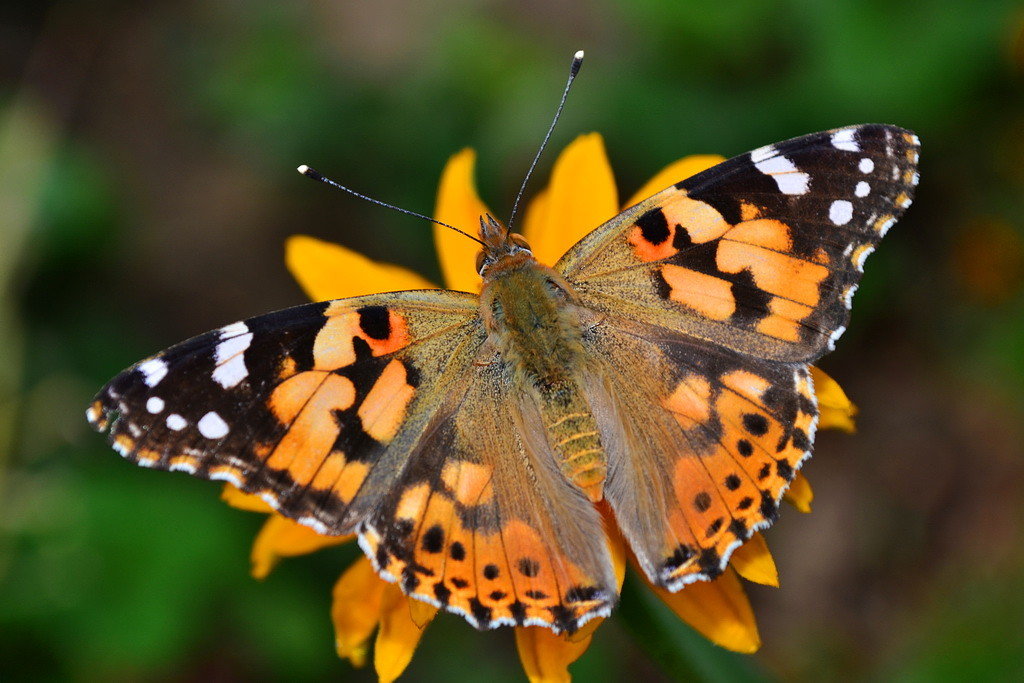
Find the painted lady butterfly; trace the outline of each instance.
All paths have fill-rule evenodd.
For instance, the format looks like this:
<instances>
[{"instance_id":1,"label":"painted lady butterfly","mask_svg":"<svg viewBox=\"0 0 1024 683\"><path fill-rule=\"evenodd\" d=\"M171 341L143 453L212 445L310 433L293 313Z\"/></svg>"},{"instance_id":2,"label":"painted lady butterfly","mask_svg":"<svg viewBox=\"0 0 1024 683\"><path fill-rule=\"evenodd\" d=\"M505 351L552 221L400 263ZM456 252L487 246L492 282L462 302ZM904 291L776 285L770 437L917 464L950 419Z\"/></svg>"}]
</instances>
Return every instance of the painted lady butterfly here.
<instances>
[{"instance_id":1,"label":"painted lady butterfly","mask_svg":"<svg viewBox=\"0 0 1024 683\"><path fill-rule=\"evenodd\" d=\"M382 577L399 583L409 595L460 614L477 627L533 624L571 632L592 617L607 614L617 600L617 586L596 501L607 503L642 570L653 583L672 590L719 575L737 546L776 519L779 499L810 452L818 414L808 365L830 350L843 332L865 259L910 203L917 180L918 137L888 125L860 125L796 138L733 158L655 194L589 233L550 268L537 262L525 240L488 216L481 218L480 295L444 290L406 291L309 304L237 322L178 344L127 369L103 387L88 410L88 421L109 433L115 451L138 465L231 482L246 492L259 494L281 513L324 534L354 534Z\"/></svg>"}]
</instances>

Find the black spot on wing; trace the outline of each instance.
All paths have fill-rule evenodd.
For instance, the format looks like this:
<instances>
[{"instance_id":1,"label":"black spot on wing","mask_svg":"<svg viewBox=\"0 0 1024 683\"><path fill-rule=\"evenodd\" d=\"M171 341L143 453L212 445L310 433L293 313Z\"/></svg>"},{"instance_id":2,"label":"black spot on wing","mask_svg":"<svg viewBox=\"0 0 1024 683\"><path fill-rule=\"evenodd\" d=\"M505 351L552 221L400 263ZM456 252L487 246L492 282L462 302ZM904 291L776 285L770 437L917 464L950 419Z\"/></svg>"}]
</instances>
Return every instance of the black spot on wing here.
<instances>
[{"instance_id":1,"label":"black spot on wing","mask_svg":"<svg viewBox=\"0 0 1024 683\"><path fill-rule=\"evenodd\" d=\"M636 222L640 229L644 239L654 245L659 245L666 241L670 235L669 227L664 212L659 208L655 208L648 211L639 217Z\"/></svg>"},{"instance_id":2,"label":"black spot on wing","mask_svg":"<svg viewBox=\"0 0 1024 683\"><path fill-rule=\"evenodd\" d=\"M388 310L385 306L366 306L356 310L360 319L360 327L366 335L374 339L383 340L390 338L391 330L390 318Z\"/></svg>"}]
</instances>

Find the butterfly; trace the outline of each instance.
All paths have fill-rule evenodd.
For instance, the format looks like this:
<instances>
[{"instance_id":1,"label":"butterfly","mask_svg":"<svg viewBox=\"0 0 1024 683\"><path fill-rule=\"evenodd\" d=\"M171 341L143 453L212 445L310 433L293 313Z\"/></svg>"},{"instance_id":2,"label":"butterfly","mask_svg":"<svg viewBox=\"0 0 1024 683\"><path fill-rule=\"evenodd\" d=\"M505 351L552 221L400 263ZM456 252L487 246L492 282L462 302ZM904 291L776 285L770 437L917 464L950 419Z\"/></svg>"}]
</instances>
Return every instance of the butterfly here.
<instances>
[{"instance_id":1,"label":"butterfly","mask_svg":"<svg viewBox=\"0 0 1024 683\"><path fill-rule=\"evenodd\" d=\"M137 465L225 481L265 499L279 512L326 535L354 534L381 577L398 582L408 595L461 615L477 628L536 624L567 633L614 607L618 591L599 507L609 509L637 564L652 583L673 590L720 575L736 547L775 521L781 496L811 452L818 412L808 365L832 349L845 328L865 260L911 202L917 180L918 137L895 126L870 124L806 135L740 155L673 185L622 212L581 239L552 268L536 262L526 241L489 215L480 217L480 294L443 290L404 291L308 304L230 324L171 347L121 372L102 388L86 412L96 429L109 431L114 450Z\"/></svg>"}]
</instances>

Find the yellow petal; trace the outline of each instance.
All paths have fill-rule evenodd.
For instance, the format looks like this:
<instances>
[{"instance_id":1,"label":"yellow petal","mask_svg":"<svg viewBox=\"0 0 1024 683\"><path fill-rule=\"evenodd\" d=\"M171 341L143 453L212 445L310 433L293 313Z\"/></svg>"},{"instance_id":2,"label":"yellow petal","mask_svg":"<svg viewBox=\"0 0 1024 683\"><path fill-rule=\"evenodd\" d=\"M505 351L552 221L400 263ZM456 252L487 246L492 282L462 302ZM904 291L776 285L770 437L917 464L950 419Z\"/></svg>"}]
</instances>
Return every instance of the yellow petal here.
<instances>
[{"instance_id":1,"label":"yellow petal","mask_svg":"<svg viewBox=\"0 0 1024 683\"><path fill-rule=\"evenodd\" d=\"M384 292L437 287L414 272L399 266L374 261L348 248L304 235L295 235L286 240L285 253L286 266L309 297L315 301L321 301Z\"/></svg>"},{"instance_id":2,"label":"yellow petal","mask_svg":"<svg viewBox=\"0 0 1024 683\"><path fill-rule=\"evenodd\" d=\"M567 667L577 660L589 647L592 637L588 636L581 640L571 640L562 635L556 635L549 629L537 626L515 628L516 643L523 669L532 683L560 683L572 681Z\"/></svg>"},{"instance_id":3,"label":"yellow petal","mask_svg":"<svg viewBox=\"0 0 1024 683\"><path fill-rule=\"evenodd\" d=\"M409 598L403 594L397 585L389 584L385 590L382 604L380 626L375 643L374 656L374 664L380 683L390 683L399 677L408 665L423 633L423 629L415 623L410 613Z\"/></svg>"},{"instance_id":4,"label":"yellow petal","mask_svg":"<svg viewBox=\"0 0 1024 683\"><path fill-rule=\"evenodd\" d=\"M546 191L545 207L539 220L525 227L523 233L539 261L552 266L570 247L595 228L619 212L617 189L601 136L595 132L578 137L561 153L554 165L551 181Z\"/></svg>"},{"instance_id":5,"label":"yellow petal","mask_svg":"<svg viewBox=\"0 0 1024 683\"><path fill-rule=\"evenodd\" d=\"M854 418L859 410L848 398L838 383L819 368L812 366L811 371L819 407L819 416L818 429L824 429L835 428L851 434L856 430Z\"/></svg>"},{"instance_id":6,"label":"yellow petal","mask_svg":"<svg viewBox=\"0 0 1024 683\"><path fill-rule=\"evenodd\" d=\"M730 564L742 578L755 583L777 587L779 586L778 572L775 564L764 537L759 533L754 533L746 543L736 550L732 556Z\"/></svg>"},{"instance_id":7,"label":"yellow petal","mask_svg":"<svg viewBox=\"0 0 1024 683\"><path fill-rule=\"evenodd\" d=\"M230 483L225 485L222 491L221 498L227 504L237 509L253 512L266 513L274 513L273 508L264 500L257 495L245 493Z\"/></svg>"},{"instance_id":8,"label":"yellow petal","mask_svg":"<svg viewBox=\"0 0 1024 683\"><path fill-rule=\"evenodd\" d=\"M752 653L758 650L761 643L753 611L735 570L727 569L724 574L714 581L698 581L687 586L673 594L662 588L651 586L655 592L676 614L708 639L724 648L743 653Z\"/></svg>"},{"instance_id":9,"label":"yellow petal","mask_svg":"<svg viewBox=\"0 0 1024 683\"><path fill-rule=\"evenodd\" d=\"M660 171L629 199L625 206L628 207L638 203L664 189L723 161L726 159L719 155L691 155L670 164Z\"/></svg>"},{"instance_id":10,"label":"yellow petal","mask_svg":"<svg viewBox=\"0 0 1024 683\"><path fill-rule=\"evenodd\" d=\"M365 665L369 639L380 619L383 595L390 585L377 576L368 558L364 556L354 562L342 575L334 586L332 600L332 620L335 628L337 653L339 657L349 660L356 668Z\"/></svg>"},{"instance_id":11,"label":"yellow petal","mask_svg":"<svg viewBox=\"0 0 1024 683\"><path fill-rule=\"evenodd\" d=\"M443 170L439 185L434 217L438 220L449 224L475 236L479 234L479 216L491 212L478 196L474 177L475 151L467 148L452 156ZM450 289L478 293L482 281L475 268L476 256L480 249L480 245L448 228L434 225L434 239L445 284Z\"/></svg>"},{"instance_id":12,"label":"yellow petal","mask_svg":"<svg viewBox=\"0 0 1024 683\"><path fill-rule=\"evenodd\" d=\"M408 600L410 616L414 623L421 629L425 628L438 612L438 608L420 600L411 598Z\"/></svg>"},{"instance_id":13,"label":"yellow petal","mask_svg":"<svg viewBox=\"0 0 1024 683\"><path fill-rule=\"evenodd\" d=\"M521 229L517 229L529 240L529 236L536 236L540 235L542 231L546 229L547 220L549 188L544 188L537 193L526 206L521 225Z\"/></svg>"},{"instance_id":14,"label":"yellow petal","mask_svg":"<svg viewBox=\"0 0 1024 683\"><path fill-rule=\"evenodd\" d=\"M352 540L353 535L339 536L320 535L308 527L291 520L279 514L273 514L267 520L257 536L251 552L252 574L257 579L265 578L281 558L302 555L314 552L323 548L338 545Z\"/></svg>"},{"instance_id":15,"label":"yellow petal","mask_svg":"<svg viewBox=\"0 0 1024 683\"><path fill-rule=\"evenodd\" d=\"M799 511L805 513L811 513L811 504L813 500L813 493L810 483L803 474L798 472L791 484L784 497L786 501L792 505Z\"/></svg>"}]
</instances>

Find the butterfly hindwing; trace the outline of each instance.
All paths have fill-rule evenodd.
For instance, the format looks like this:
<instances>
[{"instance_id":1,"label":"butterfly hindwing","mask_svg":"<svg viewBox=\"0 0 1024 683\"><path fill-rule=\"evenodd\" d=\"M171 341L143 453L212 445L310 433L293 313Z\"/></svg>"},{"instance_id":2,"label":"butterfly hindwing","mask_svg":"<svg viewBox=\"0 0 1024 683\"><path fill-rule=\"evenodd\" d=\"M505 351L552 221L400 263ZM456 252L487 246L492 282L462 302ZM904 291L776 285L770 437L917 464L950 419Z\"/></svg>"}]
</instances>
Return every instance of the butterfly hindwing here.
<instances>
[{"instance_id":1,"label":"butterfly hindwing","mask_svg":"<svg viewBox=\"0 0 1024 683\"><path fill-rule=\"evenodd\" d=\"M509 366L493 356L479 361L469 372L467 383L457 392L451 392L426 436L415 448L403 473L362 529L364 548L382 574L399 581L407 593L462 615L479 629L503 625L545 625L556 631L573 631L592 617L607 615L618 596L600 516L581 490L564 478L555 466L556 458L546 439L539 413L523 400Z\"/></svg>"},{"instance_id":2,"label":"butterfly hindwing","mask_svg":"<svg viewBox=\"0 0 1024 683\"><path fill-rule=\"evenodd\" d=\"M850 305L867 255L910 203L917 179L918 140L912 133L892 126L862 125L805 136L740 155L681 182L626 210L579 241L555 266L575 288L585 306L605 313L635 318L763 358L791 362L809 362L831 349L848 322Z\"/></svg>"},{"instance_id":3,"label":"butterfly hindwing","mask_svg":"<svg viewBox=\"0 0 1024 683\"><path fill-rule=\"evenodd\" d=\"M714 578L724 569L732 552L754 532L775 522L780 498L810 452L818 413L808 367L761 360L634 321L610 317L587 338L588 350L598 359L611 401L613 418L602 426L608 448L609 474L604 490L622 532L651 582L676 590L693 580Z\"/></svg>"}]
</instances>

